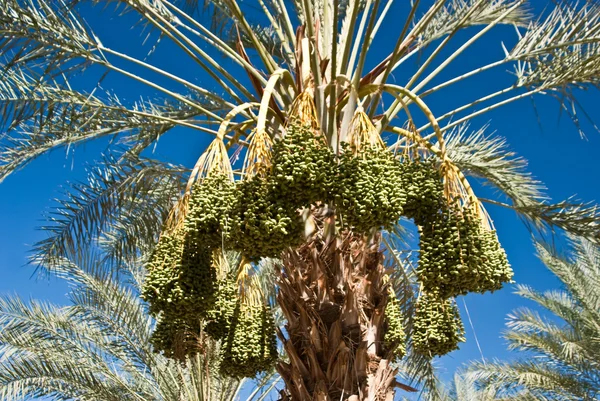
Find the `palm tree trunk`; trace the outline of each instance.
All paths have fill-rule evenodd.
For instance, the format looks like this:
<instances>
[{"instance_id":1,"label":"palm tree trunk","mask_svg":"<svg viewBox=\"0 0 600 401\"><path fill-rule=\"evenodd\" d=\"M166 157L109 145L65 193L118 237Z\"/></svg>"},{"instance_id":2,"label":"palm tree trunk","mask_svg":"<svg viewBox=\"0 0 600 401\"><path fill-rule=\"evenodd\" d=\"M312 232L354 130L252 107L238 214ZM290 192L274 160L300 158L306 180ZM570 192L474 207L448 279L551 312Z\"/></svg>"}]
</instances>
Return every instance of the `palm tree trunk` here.
<instances>
[{"instance_id":1,"label":"palm tree trunk","mask_svg":"<svg viewBox=\"0 0 600 401\"><path fill-rule=\"evenodd\" d=\"M384 349L384 313L388 294L384 278L383 255L379 247L380 233L369 239L347 232L336 235L327 235L328 227L333 227L333 222L320 222L318 229L299 249L287 251L283 258L283 267L278 273L278 302L287 320L285 332L279 331L279 336L285 347L289 362L280 361L277 368L287 387L282 393L282 400L297 401L317 400L321 401L346 400L392 401L397 383L395 378L397 371L390 363L390 351Z\"/></svg>"}]
</instances>

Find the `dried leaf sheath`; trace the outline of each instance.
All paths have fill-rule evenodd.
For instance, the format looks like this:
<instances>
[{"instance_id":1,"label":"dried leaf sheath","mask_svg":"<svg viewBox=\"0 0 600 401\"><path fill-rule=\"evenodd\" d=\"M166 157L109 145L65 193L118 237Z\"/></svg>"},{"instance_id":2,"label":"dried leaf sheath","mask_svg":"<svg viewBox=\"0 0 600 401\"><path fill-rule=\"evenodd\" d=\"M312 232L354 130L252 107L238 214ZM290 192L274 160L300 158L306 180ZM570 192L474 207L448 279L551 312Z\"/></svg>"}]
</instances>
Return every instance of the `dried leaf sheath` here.
<instances>
[{"instance_id":1,"label":"dried leaf sheath","mask_svg":"<svg viewBox=\"0 0 600 401\"><path fill-rule=\"evenodd\" d=\"M286 392L283 399L294 401L311 399L312 395L322 400L352 399L359 396L374 400L388 400L393 394L396 370L390 363L393 357L384 346L384 323L383 314L388 300L387 287L379 241L365 242L364 237L345 232L338 237L327 238L326 231L327 219L320 210L315 210L319 230L297 249L286 252L283 257L283 266L278 278L279 289L278 302L287 321L285 335L280 331L280 338L289 357L289 362L279 362L277 368L286 383Z\"/></svg>"}]
</instances>

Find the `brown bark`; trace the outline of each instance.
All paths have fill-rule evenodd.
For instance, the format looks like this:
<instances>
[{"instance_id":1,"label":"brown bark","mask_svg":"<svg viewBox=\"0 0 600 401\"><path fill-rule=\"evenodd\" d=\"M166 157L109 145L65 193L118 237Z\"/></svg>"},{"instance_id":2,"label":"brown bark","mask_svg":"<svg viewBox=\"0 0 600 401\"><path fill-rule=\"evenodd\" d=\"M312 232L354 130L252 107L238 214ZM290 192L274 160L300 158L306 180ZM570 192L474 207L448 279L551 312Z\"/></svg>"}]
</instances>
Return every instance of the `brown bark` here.
<instances>
[{"instance_id":1,"label":"brown bark","mask_svg":"<svg viewBox=\"0 0 600 401\"><path fill-rule=\"evenodd\" d=\"M391 352L383 347L384 329L384 312L387 301L387 291L384 280L383 254L380 249L379 234L370 239L347 232L334 235L326 234L332 226L321 220L315 232L300 248L286 252L283 256L283 265L278 274L278 302L287 320L284 332L280 331L279 336L283 343L289 359L278 363L277 369L287 386L281 395L281 400L298 401L317 400L321 401L346 400L391 401L394 396L394 390L398 385L395 378L397 371L390 363Z\"/></svg>"}]
</instances>

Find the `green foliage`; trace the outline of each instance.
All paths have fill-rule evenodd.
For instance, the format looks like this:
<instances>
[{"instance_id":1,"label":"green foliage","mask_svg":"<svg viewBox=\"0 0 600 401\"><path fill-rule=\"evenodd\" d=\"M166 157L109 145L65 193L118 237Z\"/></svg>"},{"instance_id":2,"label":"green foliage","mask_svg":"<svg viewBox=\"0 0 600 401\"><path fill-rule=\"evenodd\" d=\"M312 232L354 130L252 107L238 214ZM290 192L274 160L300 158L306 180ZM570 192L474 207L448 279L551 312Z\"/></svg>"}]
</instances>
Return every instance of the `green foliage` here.
<instances>
[{"instance_id":1,"label":"green foliage","mask_svg":"<svg viewBox=\"0 0 600 401\"><path fill-rule=\"evenodd\" d=\"M277 352L275 330L272 312L266 305L257 305L239 301L233 317L232 326L228 338L224 341L222 353L221 368L222 373L232 377L254 377L258 373L272 368L278 356Z\"/></svg>"},{"instance_id":2,"label":"green foliage","mask_svg":"<svg viewBox=\"0 0 600 401\"><path fill-rule=\"evenodd\" d=\"M402 178L403 172L397 160L389 150L369 146L362 148L356 157L347 144L343 145L343 150L339 164L339 173L336 185L336 204L342 216L344 224L361 233L367 233L373 229L390 228L398 221L402 214L406 198Z\"/></svg>"},{"instance_id":3,"label":"green foliage","mask_svg":"<svg viewBox=\"0 0 600 401\"><path fill-rule=\"evenodd\" d=\"M436 293L422 293L418 299L416 304L413 324L412 341L414 348L419 352L431 356L442 356L459 348L458 344L465 341L464 334L464 328L457 308L451 300L440 298Z\"/></svg>"},{"instance_id":4,"label":"green foliage","mask_svg":"<svg viewBox=\"0 0 600 401\"><path fill-rule=\"evenodd\" d=\"M273 181L276 192L287 199L290 204L298 208L307 207L318 201L325 202L331 200L331 186L335 178L334 173L336 165L334 154L322 135L314 131L310 125L304 125L298 120L293 120L288 126L284 137L273 144Z\"/></svg>"},{"instance_id":5,"label":"green foliage","mask_svg":"<svg viewBox=\"0 0 600 401\"><path fill-rule=\"evenodd\" d=\"M102 264L103 256L86 258L77 264L64 259L49 270L56 274L57 279L69 286L67 304L57 305L43 301L25 300L13 295L0 295L0 399L10 401L42 399L47 400L62 400L181 401L183 393L186 401L240 401L240 389L245 383L259 394L269 392L273 379L272 373L252 382L222 375L219 370L220 348L218 343L205 336L201 344L196 344L194 348L203 351L178 363L156 352L152 345L151 336L156 322L139 296L144 270L141 263L123 265L118 277L110 272L110 267ZM164 333L161 321L156 330Z\"/></svg>"},{"instance_id":6,"label":"green foliage","mask_svg":"<svg viewBox=\"0 0 600 401\"><path fill-rule=\"evenodd\" d=\"M474 363L469 370L477 377L479 385L496 390L505 399L552 399L584 401L598 399L600 390L600 247L582 238L570 238L571 257L560 256L554 251L537 244L539 258L562 282L564 289L539 292L528 286L518 285L516 293L526 299L535 303L542 311L521 308L508 315L508 329L504 335L511 350L524 352L523 357L511 362Z\"/></svg>"},{"instance_id":7,"label":"green foliage","mask_svg":"<svg viewBox=\"0 0 600 401\"><path fill-rule=\"evenodd\" d=\"M272 183L269 179L257 177L238 182L239 196L236 212L238 217L232 235L234 243L234 248L247 257L255 261L263 257L278 257L284 249L291 246L298 245L302 239L302 233L303 227L295 207L287 202L284 196L273 191Z\"/></svg>"},{"instance_id":8,"label":"green foliage","mask_svg":"<svg viewBox=\"0 0 600 401\"><path fill-rule=\"evenodd\" d=\"M111 255L107 255L117 266L125 259L131 260L138 257L137 249L154 245L163 220L182 189L183 168L147 158L123 156L119 158L105 157L101 160L96 160L89 166L87 180L70 183L67 191L56 200L57 204L46 217L54 223L43 228L48 234L47 238L37 243L33 251L36 255L36 262L46 266L50 266L64 257L75 257L84 253L88 249L95 246L98 235L111 236L117 232L126 233L128 240Z\"/></svg>"}]
</instances>

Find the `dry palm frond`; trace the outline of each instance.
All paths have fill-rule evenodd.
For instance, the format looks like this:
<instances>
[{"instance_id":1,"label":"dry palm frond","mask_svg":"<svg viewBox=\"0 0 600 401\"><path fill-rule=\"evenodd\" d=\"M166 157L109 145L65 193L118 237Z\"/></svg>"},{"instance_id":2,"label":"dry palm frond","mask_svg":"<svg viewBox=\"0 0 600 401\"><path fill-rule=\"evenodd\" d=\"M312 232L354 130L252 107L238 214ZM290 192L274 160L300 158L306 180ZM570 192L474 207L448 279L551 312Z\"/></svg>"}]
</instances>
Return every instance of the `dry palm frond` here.
<instances>
[{"instance_id":1,"label":"dry palm frond","mask_svg":"<svg viewBox=\"0 0 600 401\"><path fill-rule=\"evenodd\" d=\"M444 182L444 194L449 204L457 204L466 206L472 203L477 203L477 198L474 198L475 195L467 181L461 179L455 166L447 160L441 164L441 171Z\"/></svg>"},{"instance_id":2,"label":"dry palm frond","mask_svg":"<svg viewBox=\"0 0 600 401\"><path fill-rule=\"evenodd\" d=\"M164 226L160 233L161 236L166 235L173 235L178 237L183 236L183 227L186 215L187 215L189 206L189 193L187 192L182 196L180 197L171 209L165 221Z\"/></svg>"},{"instance_id":3,"label":"dry palm frond","mask_svg":"<svg viewBox=\"0 0 600 401\"><path fill-rule=\"evenodd\" d=\"M176 236L184 236L184 230L183 230L185 219L188 214L190 206L190 200L192 196L192 190L195 183L200 182L205 178L211 175L225 175L232 183L234 180L233 171L226 147L223 141L223 135L218 135L211 143L202 154L196 163L191 173L186 186L185 191L181 197L171 210L165 222L165 226L161 235L166 234L172 234Z\"/></svg>"},{"instance_id":4,"label":"dry palm frond","mask_svg":"<svg viewBox=\"0 0 600 401\"><path fill-rule=\"evenodd\" d=\"M240 259L235 272L235 277L239 290L240 297L243 299L249 298L251 302L255 302L259 298L261 293L260 288L261 288L255 280L255 269L250 260L243 256Z\"/></svg>"},{"instance_id":5,"label":"dry palm frond","mask_svg":"<svg viewBox=\"0 0 600 401\"><path fill-rule=\"evenodd\" d=\"M212 265L215 269L217 273L217 280L224 280L230 274L231 268L229 261L229 258L225 254L222 249L213 249L212 261Z\"/></svg>"},{"instance_id":6,"label":"dry palm frond","mask_svg":"<svg viewBox=\"0 0 600 401\"><path fill-rule=\"evenodd\" d=\"M449 205L456 207L461 211L468 209L473 210L479 218L484 229L490 231L494 230L493 222L489 214L474 192L467 179L454 164L447 162L442 164L442 174L444 181L444 194Z\"/></svg>"}]
</instances>

